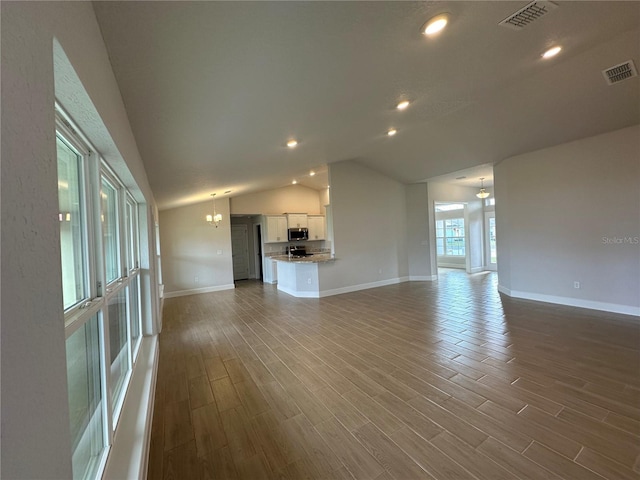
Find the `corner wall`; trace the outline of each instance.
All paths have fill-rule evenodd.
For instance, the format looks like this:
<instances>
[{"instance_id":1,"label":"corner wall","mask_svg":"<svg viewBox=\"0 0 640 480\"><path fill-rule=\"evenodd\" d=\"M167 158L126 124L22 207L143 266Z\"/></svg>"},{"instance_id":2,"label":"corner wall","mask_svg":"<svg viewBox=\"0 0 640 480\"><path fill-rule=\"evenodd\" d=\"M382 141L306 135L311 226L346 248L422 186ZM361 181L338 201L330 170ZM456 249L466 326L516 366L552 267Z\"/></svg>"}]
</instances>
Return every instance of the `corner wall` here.
<instances>
[{"instance_id":1,"label":"corner wall","mask_svg":"<svg viewBox=\"0 0 640 480\"><path fill-rule=\"evenodd\" d=\"M431 271L431 262L429 232L429 214L428 191L427 183L409 185L406 187L407 205L407 247L409 272L410 280L436 280Z\"/></svg>"},{"instance_id":2,"label":"corner wall","mask_svg":"<svg viewBox=\"0 0 640 480\"><path fill-rule=\"evenodd\" d=\"M495 167L496 210L499 282L501 291L512 296L636 315L640 315L640 178L640 125L509 158ZM580 289L574 289L574 281L580 282Z\"/></svg>"},{"instance_id":3,"label":"corner wall","mask_svg":"<svg viewBox=\"0 0 640 480\"><path fill-rule=\"evenodd\" d=\"M345 292L408 280L406 193L404 185L354 161L344 161L329 165L331 204L333 220L333 238L335 249L336 261L322 265L320 284L321 295Z\"/></svg>"},{"instance_id":4,"label":"corner wall","mask_svg":"<svg viewBox=\"0 0 640 480\"><path fill-rule=\"evenodd\" d=\"M98 149L105 154L124 181L134 179L140 189L138 200L145 201L151 213L155 207L144 170L94 13L91 2L3 2L1 7L2 99L1 122L2 133L1 172L2 244L1 367L2 444L0 477L13 479L54 478L72 478L71 445L66 372L65 338L62 298L55 134L54 105L57 95L68 112L84 127L88 122L92 125L85 133ZM58 83L59 79L73 81L71 77L59 77L54 57L55 45L60 45L85 91L74 97ZM112 141L110 151L101 151L105 144L98 131L107 132ZM157 292L154 267L150 265L148 273L151 279L150 292ZM154 231L147 230L146 236L152 244ZM135 402L135 394L129 394L125 402ZM155 323L154 313L150 313L150 325ZM94 123L96 111L100 121ZM150 301L156 304L157 296Z\"/></svg>"},{"instance_id":5,"label":"corner wall","mask_svg":"<svg viewBox=\"0 0 640 480\"><path fill-rule=\"evenodd\" d=\"M229 198L223 198L216 201L216 211L224 216L217 228L207 223L205 217L212 212L213 205L211 201L160 211L160 238L165 296L167 298L234 288L229 207Z\"/></svg>"}]
</instances>

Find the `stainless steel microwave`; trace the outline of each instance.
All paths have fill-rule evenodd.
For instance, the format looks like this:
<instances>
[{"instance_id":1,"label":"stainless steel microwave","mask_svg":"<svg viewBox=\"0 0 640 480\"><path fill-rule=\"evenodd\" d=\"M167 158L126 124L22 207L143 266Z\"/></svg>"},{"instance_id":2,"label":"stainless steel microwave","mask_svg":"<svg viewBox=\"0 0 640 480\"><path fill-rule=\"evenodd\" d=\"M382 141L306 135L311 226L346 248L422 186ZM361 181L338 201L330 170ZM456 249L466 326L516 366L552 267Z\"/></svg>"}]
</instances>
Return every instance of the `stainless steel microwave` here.
<instances>
[{"instance_id":1,"label":"stainless steel microwave","mask_svg":"<svg viewBox=\"0 0 640 480\"><path fill-rule=\"evenodd\" d=\"M288 231L288 240L291 241L303 241L308 240L308 228L289 228Z\"/></svg>"}]
</instances>

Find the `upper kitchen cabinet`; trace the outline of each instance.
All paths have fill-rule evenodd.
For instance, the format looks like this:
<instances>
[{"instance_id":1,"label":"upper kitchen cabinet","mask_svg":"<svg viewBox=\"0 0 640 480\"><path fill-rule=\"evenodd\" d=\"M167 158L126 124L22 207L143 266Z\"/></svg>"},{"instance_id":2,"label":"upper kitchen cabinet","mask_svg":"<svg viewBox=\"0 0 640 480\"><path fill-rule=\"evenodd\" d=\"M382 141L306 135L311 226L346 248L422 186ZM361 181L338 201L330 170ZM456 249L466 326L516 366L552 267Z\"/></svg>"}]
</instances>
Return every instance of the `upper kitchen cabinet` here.
<instances>
[{"instance_id":1,"label":"upper kitchen cabinet","mask_svg":"<svg viewBox=\"0 0 640 480\"><path fill-rule=\"evenodd\" d=\"M268 215L264 217L266 220L264 223L266 230L264 243L269 243L288 242L287 217L283 215Z\"/></svg>"},{"instance_id":2,"label":"upper kitchen cabinet","mask_svg":"<svg viewBox=\"0 0 640 480\"><path fill-rule=\"evenodd\" d=\"M325 240L325 217L321 215L310 215L307 217L308 221L308 237L310 241L317 240Z\"/></svg>"},{"instance_id":3,"label":"upper kitchen cabinet","mask_svg":"<svg viewBox=\"0 0 640 480\"><path fill-rule=\"evenodd\" d=\"M286 214L288 224L288 228L308 228L308 218L307 214L296 214L290 213L292 214Z\"/></svg>"}]
</instances>

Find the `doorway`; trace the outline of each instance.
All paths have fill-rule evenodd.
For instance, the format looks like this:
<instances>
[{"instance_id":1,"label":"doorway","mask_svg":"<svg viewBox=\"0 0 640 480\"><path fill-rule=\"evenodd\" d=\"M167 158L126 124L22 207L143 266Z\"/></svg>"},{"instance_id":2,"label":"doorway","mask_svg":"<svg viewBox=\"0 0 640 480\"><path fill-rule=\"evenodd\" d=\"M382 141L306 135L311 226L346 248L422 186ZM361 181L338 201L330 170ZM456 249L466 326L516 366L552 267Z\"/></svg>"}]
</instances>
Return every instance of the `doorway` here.
<instances>
[{"instance_id":1,"label":"doorway","mask_svg":"<svg viewBox=\"0 0 640 480\"><path fill-rule=\"evenodd\" d=\"M436 256L438 268L455 268L469 270L469 236L467 207L465 203L461 202L451 203L439 202L435 202L435 226Z\"/></svg>"},{"instance_id":2,"label":"doorway","mask_svg":"<svg viewBox=\"0 0 640 480\"><path fill-rule=\"evenodd\" d=\"M256 257L255 267L256 273L256 278L263 282L264 280L263 274L262 251L262 241L261 224L257 223L258 224L254 224L254 250Z\"/></svg>"},{"instance_id":3,"label":"doorway","mask_svg":"<svg viewBox=\"0 0 640 480\"><path fill-rule=\"evenodd\" d=\"M234 281L241 280L249 279L249 261L248 238L248 232L246 224L231 225L232 255Z\"/></svg>"},{"instance_id":4,"label":"doorway","mask_svg":"<svg viewBox=\"0 0 640 480\"><path fill-rule=\"evenodd\" d=\"M497 271L497 259L496 236L496 232L495 211L485 212L485 261L486 269L488 270Z\"/></svg>"}]
</instances>

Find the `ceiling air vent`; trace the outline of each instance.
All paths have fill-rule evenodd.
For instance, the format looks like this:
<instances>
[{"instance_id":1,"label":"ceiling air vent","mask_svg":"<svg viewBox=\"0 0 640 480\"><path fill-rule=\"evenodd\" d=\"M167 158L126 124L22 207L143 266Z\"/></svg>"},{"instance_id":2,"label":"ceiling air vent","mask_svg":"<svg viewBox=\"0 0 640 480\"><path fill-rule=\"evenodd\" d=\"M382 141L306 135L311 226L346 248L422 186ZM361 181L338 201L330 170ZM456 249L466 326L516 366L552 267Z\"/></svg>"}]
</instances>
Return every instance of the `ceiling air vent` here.
<instances>
[{"instance_id":1,"label":"ceiling air vent","mask_svg":"<svg viewBox=\"0 0 640 480\"><path fill-rule=\"evenodd\" d=\"M603 74L608 84L611 85L622 81L629 78L637 76L637 71L634 64L632 60L630 60L623 63L616 65L605 70L603 70Z\"/></svg>"},{"instance_id":2,"label":"ceiling air vent","mask_svg":"<svg viewBox=\"0 0 640 480\"><path fill-rule=\"evenodd\" d=\"M534 1L522 8L499 23L501 25L511 29L520 30L524 28L536 20L547 14L558 7L553 2L540 0L542 1Z\"/></svg>"}]
</instances>

